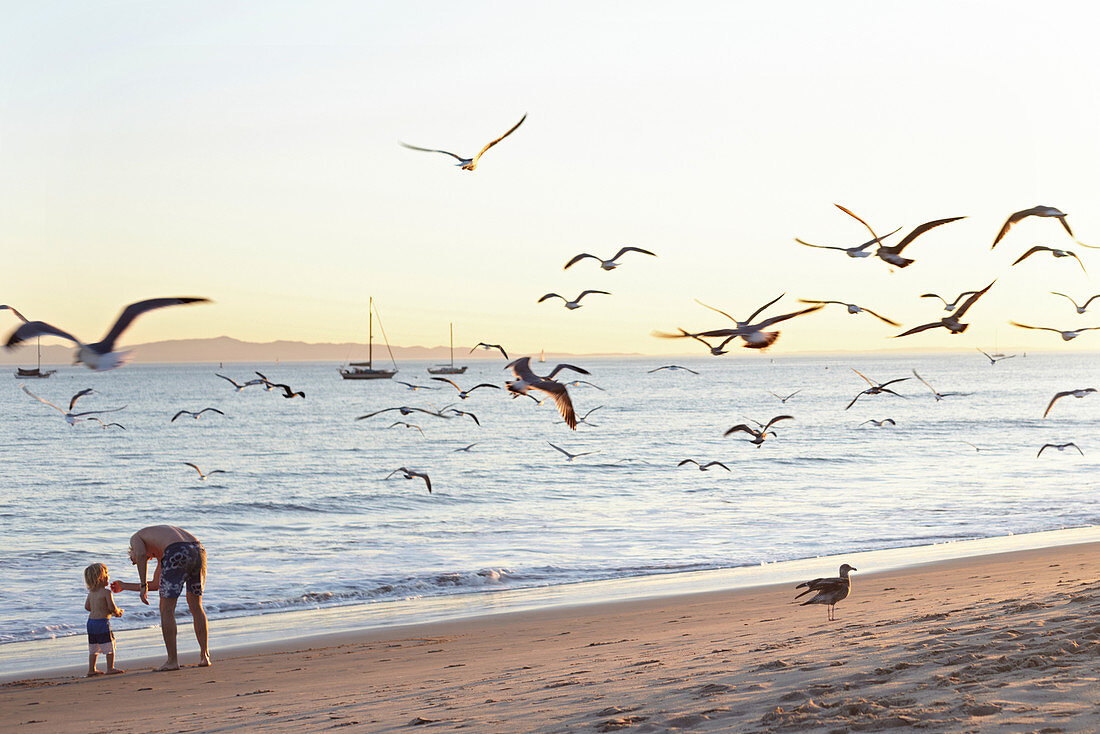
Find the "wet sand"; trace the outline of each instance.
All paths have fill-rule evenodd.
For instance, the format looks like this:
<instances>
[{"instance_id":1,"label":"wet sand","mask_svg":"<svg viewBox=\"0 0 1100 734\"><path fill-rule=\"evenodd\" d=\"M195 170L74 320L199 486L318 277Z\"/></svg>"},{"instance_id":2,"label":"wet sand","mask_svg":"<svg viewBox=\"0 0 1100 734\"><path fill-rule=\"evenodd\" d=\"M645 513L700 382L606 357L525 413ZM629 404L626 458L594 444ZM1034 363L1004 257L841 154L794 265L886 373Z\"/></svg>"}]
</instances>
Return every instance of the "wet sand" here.
<instances>
[{"instance_id":1,"label":"wet sand","mask_svg":"<svg viewBox=\"0 0 1100 734\"><path fill-rule=\"evenodd\" d=\"M877 731L919 727L932 731L1093 732L1100 730L1100 544L1091 543L952 560L879 573L864 570L853 574L853 594L837 606L837 622L827 622L825 607L796 605L792 584L482 617L340 636L305 648L291 640L262 648L215 652L215 666L160 674L138 668L120 648L118 664L130 671L121 677L28 679L0 686L0 728L15 731L315 731L324 730L403 732L419 726L435 731L514 732L798 731L809 732ZM818 575L833 576L838 569L822 567ZM306 635L310 630L287 630L289 637Z\"/></svg>"}]
</instances>

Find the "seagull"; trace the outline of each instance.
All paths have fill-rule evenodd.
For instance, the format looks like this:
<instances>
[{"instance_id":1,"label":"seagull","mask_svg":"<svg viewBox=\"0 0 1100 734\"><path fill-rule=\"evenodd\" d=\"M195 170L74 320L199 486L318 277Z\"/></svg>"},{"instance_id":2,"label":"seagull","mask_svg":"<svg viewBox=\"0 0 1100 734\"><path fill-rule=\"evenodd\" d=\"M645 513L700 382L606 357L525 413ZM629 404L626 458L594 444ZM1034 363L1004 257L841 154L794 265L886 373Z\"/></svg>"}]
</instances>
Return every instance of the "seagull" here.
<instances>
[{"instance_id":1,"label":"seagull","mask_svg":"<svg viewBox=\"0 0 1100 734\"><path fill-rule=\"evenodd\" d=\"M449 416L444 415L440 412L435 412L422 408L404 406L388 408L376 411L358 417L354 420L361 420L375 416L384 413L395 410L399 411L403 416L407 416L414 412L420 412L437 417L449 419Z\"/></svg>"},{"instance_id":2,"label":"seagull","mask_svg":"<svg viewBox=\"0 0 1100 734\"><path fill-rule=\"evenodd\" d=\"M914 376L922 383L931 390L937 402L938 402L946 397L966 395L963 393L953 392L945 393L941 393L936 390L923 378L913 369L912 371Z\"/></svg>"},{"instance_id":3,"label":"seagull","mask_svg":"<svg viewBox=\"0 0 1100 734\"><path fill-rule=\"evenodd\" d=\"M470 393L479 388L486 387L496 389L501 389L498 385L487 383L482 383L470 388L467 390L463 390L453 381L447 378L439 377L432 377L431 379L448 383L458 391L458 397L463 400L467 399Z\"/></svg>"},{"instance_id":4,"label":"seagull","mask_svg":"<svg viewBox=\"0 0 1100 734\"><path fill-rule=\"evenodd\" d=\"M493 344L489 344L482 342L480 342L472 348L471 347L470 353L479 348L486 350L497 349L505 359L509 357L501 345Z\"/></svg>"},{"instance_id":5,"label":"seagull","mask_svg":"<svg viewBox=\"0 0 1100 734\"><path fill-rule=\"evenodd\" d=\"M1013 266L1019 263L1036 253L1045 251L1050 253L1056 258L1072 257L1077 260L1083 272L1087 275L1085 268L1079 257L1073 251L1064 250L1038 245L1031 248L1023 254L1016 260L1012 264Z\"/></svg>"},{"instance_id":6,"label":"seagull","mask_svg":"<svg viewBox=\"0 0 1100 734\"><path fill-rule=\"evenodd\" d=\"M936 227L965 218L961 216L948 218L927 222L917 227L900 241L897 245L888 247L881 244L881 239L865 221L843 206L835 203L835 206L862 223L879 243L875 255L887 263L903 269L915 261L900 256L902 250L919 236Z\"/></svg>"},{"instance_id":7,"label":"seagull","mask_svg":"<svg viewBox=\"0 0 1100 734\"><path fill-rule=\"evenodd\" d=\"M125 430L125 426L116 422L105 423L100 419L94 416L91 416L86 420L91 421L95 421L99 423L104 430L113 426L119 427L120 429Z\"/></svg>"},{"instance_id":8,"label":"seagull","mask_svg":"<svg viewBox=\"0 0 1100 734\"><path fill-rule=\"evenodd\" d=\"M828 604L828 621L835 621L834 604L847 598L851 590L851 581L848 573L857 569L846 563L840 566L839 577L829 578L819 578L799 584L795 589L806 587L806 591L800 593L795 598L799 598L810 592L817 592L813 598L801 604L803 606L811 604Z\"/></svg>"},{"instance_id":9,"label":"seagull","mask_svg":"<svg viewBox=\"0 0 1100 734\"><path fill-rule=\"evenodd\" d=\"M949 302L940 295L933 293L929 293L921 294L920 298L936 298L940 300L944 303L944 311L950 312L956 308L962 299L966 296L975 294L978 291L962 291L954 300Z\"/></svg>"},{"instance_id":10,"label":"seagull","mask_svg":"<svg viewBox=\"0 0 1100 734\"><path fill-rule=\"evenodd\" d=\"M402 421L398 421L393 423L386 428L392 428L398 426L402 426L404 427L418 430L424 437L424 433L421 428L417 425Z\"/></svg>"},{"instance_id":11,"label":"seagull","mask_svg":"<svg viewBox=\"0 0 1100 734\"><path fill-rule=\"evenodd\" d=\"M0 310L9 310L21 321L25 324L29 322L18 310L11 306L7 305L0 305Z\"/></svg>"},{"instance_id":12,"label":"seagull","mask_svg":"<svg viewBox=\"0 0 1100 734\"><path fill-rule=\"evenodd\" d=\"M1057 292L1051 292L1051 294L1061 296L1068 299L1074 305L1075 309L1078 314L1084 314L1092 301L1100 297L1100 294L1090 297L1083 305L1079 305L1069 296L1065 294Z\"/></svg>"},{"instance_id":13,"label":"seagull","mask_svg":"<svg viewBox=\"0 0 1100 734\"><path fill-rule=\"evenodd\" d=\"M42 321L32 321L25 323L9 336L6 346L9 350L33 337L44 335L57 336L74 342L78 347L73 364L82 363L95 371L105 371L119 367L126 362L129 352L114 352L115 342L138 316L148 311L169 306L205 302L210 299L190 297L179 298L158 298L133 303L126 306L108 332L100 342L85 344L69 333Z\"/></svg>"},{"instance_id":14,"label":"seagull","mask_svg":"<svg viewBox=\"0 0 1100 734\"><path fill-rule=\"evenodd\" d=\"M1052 217L1058 218L1067 233L1076 240L1065 218L1068 215L1053 207L1040 205L1032 208L1016 212L1009 216L1002 227L991 246L991 250L999 243L1013 225L1023 219L1029 216Z\"/></svg>"},{"instance_id":15,"label":"seagull","mask_svg":"<svg viewBox=\"0 0 1100 734\"><path fill-rule=\"evenodd\" d=\"M224 470L213 470L205 473L196 465L192 463L188 462L181 462L184 464L193 468L199 474L200 480L205 481L207 477L211 476L218 473L229 473Z\"/></svg>"},{"instance_id":16,"label":"seagull","mask_svg":"<svg viewBox=\"0 0 1100 734\"><path fill-rule=\"evenodd\" d=\"M399 472L403 474L403 478L408 479L418 478L423 479L426 485L428 492L432 494L432 487L430 478L427 473L411 470L404 467L400 467L389 474L385 479L388 479Z\"/></svg>"},{"instance_id":17,"label":"seagull","mask_svg":"<svg viewBox=\"0 0 1100 734\"><path fill-rule=\"evenodd\" d=\"M446 408L442 410L447 410L451 411L454 415L459 416L468 416L480 427L481 424L476 415L470 412L464 411L454 408Z\"/></svg>"},{"instance_id":18,"label":"seagull","mask_svg":"<svg viewBox=\"0 0 1100 734\"><path fill-rule=\"evenodd\" d=\"M880 238L877 237L867 242L857 246L849 247L827 246L811 244L795 237L795 241L805 246L822 249L831 249L845 252L851 258L865 258L871 256L873 253L866 248L876 244L881 244L882 240L900 231L900 227Z\"/></svg>"},{"instance_id":19,"label":"seagull","mask_svg":"<svg viewBox=\"0 0 1100 734\"><path fill-rule=\"evenodd\" d=\"M690 463L695 464L700 471L707 471L709 467L717 465L728 471L731 471L726 465L718 461L711 461L705 464L701 464L697 461L689 458L678 463L677 467Z\"/></svg>"},{"instance_id":20,"label":"seagull","mask_svg":"<svg viewBox=\"0 0 1100 734\"><path fill-rule=\"evenodd\" d=\"M215 373L215 375L231 383L235 387L237 392L241 391L246 387L256 385L265 385L267 384L266 380L251 380L245 383L239 383L228 377L219 373Z\"/></svg>"},{"instance_id":21,"label":"seagull","mask_svg":"<svg viewBox=\"0 0 1100 734\"><path fill-rule=\"evenodd\" d=\"M1064 397L1069 396L1077 398L1084 398L1089 394L1098 391L1094 388L1084 388L1082 389L1078 389L1060 392L1056 393L1048 405L1043 415L1043 419L1045 419L1049 413L1055 402Z\"/></svg>"},{"instance_id":22,"label":"seagull","mask_svg":"<svg viewBox=\"0 0 1100 734\"><path fill-rule=\"evenodd\" d=\"M690 333L680 328L680 334L668 334L654 331L655 336L662 338L672 338L727 337L718 347L711 347L711 352L718 355L732 338L739 337L744 341L743 348L765 349L773 344L781 333L777 331L767 332L764 329L777 323L822 309L825 306L819 305L789 313L764 319L755 324L750 322L767 308L784 296L780 296L759 308L744 321L739 321L725 312L699 302L703 306L727 317L736 323L736 328Z\"/></svg>"},{"instance_id":23,"label":"seagull","mask_svg":"<svg viewBox=\"0 0 1100 734\"><path fill-rule=\"evenodd\" d=\"M1063 444L1053 444L1047 443L1042 446L1037 454L1036 458L1038 458L1046 448L1054 448L1061 452L1067 448L1072 447L1078 451L1083 457L1083 451L1074 443L1070 442Z\"/></svg>"},{"instance_id":24,"label":"seagull","mask_svg":"<svg viewBox=\"0 0 1100 734\"><path fill-rule=\"evenodd\" d=\"M672 371L683 370L691 373L697 375L701 373L682 366L676 365L665 365L646 372L650 374L662 370L668 370Z\"/></svg>"},{"instance_id":25,"label":"seagull","mask_svg":"<svg viewBox=\"0 0 1100 734\"><path fill-rule=\"evenodd\" d=\"M453 452L470 452L471 449L478 444L476 442L461 448L454 449Z\"/></svg>"},{"instance_id":26,"label":"seagull","mask_svg":"<svg viewBox=\"0 0 1100 734\"><path fill-rule=\"evenodd\" d=\"M1010 355L1006 356L1002 355L991 355L985 352L979 348L975 348L980 352L987 357L991 361L991 365L995 364L999 361L1012 358L1018 355Z\"/></svg>"},{"instance_id":27,"label":"seagull","mask_svg":"<svg viewBox=\"0 0 1100 734\"><path fill-rule=\"evenodd\" d=\"M799 299L799 303L812 304L821 304L822 306L830 304L835 304L845 306L849 314L857 314L865 312L892 326L900 326L902 325L877 313L868 308L861 307L855 304L837 301L827 300L819 300Z\"/></svg>"},{"instance_id":28,"label":"seagull","mask_svg":"<svg viewBox=\"0 0 1100 734\"><path fill-rule=\"evenodd\" d=\"M578 387L581 385L587 385L601 391L606 391L605 389L588 381L577 379L564 384L568 386L574 387Z\"/></svg>"},{"instance_id":29,"label":"seagull","mask_svg":"<svg viewBox=\"0 0 1100 734\"><path fill-rule=\"evenodd\" d=\"M603 260L597 256L586 253L579 254L571 259L563 268L564 271L581 260L587 258L591 258L600 262L600 266L603 270L608 271L615 269L620 264L617 262L626 252L637 252L656 257L655 253L637 247L629 246L621 248L613 257L607 260Z\"/></svg>"},{"instance_id":30,"label":"seagull","mask_svg":"<svg viewBox=\"0 0 1100 734\"><path fill-rule=\"evenodd\" d=\"M1020 328L1051 331L1059 334L1064 341L1069 341L1075 338L1085 331L1100 329L1100 327L1085 327L1074 330L1068 330L1064 331L1048 327L1042 327L1025 325L1011 320L1009 323Z\"/></svg>"},{"instance_id":31,"label":"seagull","mask_svg":"<svg viewBox=\"0 0 1100 734\"><path fill-rule=\"evenodd\" d=\"M959 334L966 330L970 324L962 324L960 320L974 303L991 288L996 281L992 281L988 286L968 297L961 306L948 316L944 317L938 321L925 324L915 327L891 338L898 338L939 327L946 328L951 334Z\"/></svg>"},{"instance_id":32,"label":"seagull","mask_svg":"<svg viewBox=\"0 0 1100 734\"><path fill-rule=\"evenodd\" d=\"M899 397L905 397L886 387L892 384L910 379L911 378L899 378L878 384L875 383L857 370L850 368L868 383L870 387L856 395L844 410L849 410L859 398L864 395L871 395L880 394L884 392L892 394Z\"/></svg>"},{"instance_id":33,"label":"seagull","mask_svg":"<svg viewBox=\"0 0 1100 734\"><path fill-rule=\"evenodd\" d=\"M526 119L526 113L515 125L502 135L486 145L472 158L464 158L448 151L436 149L429 149L415 146L399 141L402 146L406 148L423 152L436 152L448 155L458 160L457 164L463 170L474 171L477 167L478 161L482 155L495 145L513 133Z\"/></svg>"},{"instance_id":34,"label":"seagull","mask_svg":"<svg viewBox=\"0 0 1100 734\"><path fill-rule=\"evenodd\" d=\"M516 394L524 394L533 389L548 393L553 398L558 409L567 424L571 429L576 430L577 423L572 402L564 385L551 379L562 369L569 369L587 375L591 374L586 370L567 364L557 364L548 376L542 377L535 374L530 366L530 357L522 357L505 366L511 369L517 379L506 382L506 386L509 391Z\"/></svg>"},{"instance_id":35,"label":"seagull","mask_svg":"<svg viewBox=\"0 0 1100 734\"><path fill-rule=\"evenodd\" d=\"M856 427L861 427L869 423L877 427L883 427L887 424L892 426L896 426L896 422L890 418L879 420L869 419L860 424Z\"/></svg>"},{"instance_id":36,"label":"seagull","mask_svg":"<svg viewBox=\"0 0 1100 734\"><path fill-rule=\"evenodd\" d=\"M776 432L767 430L774 424L782 420L791 419L793 420L793 416L787 415L781 415L773 418L766 424L761 424L755 421L751 421L760 427L755 429L745 424L738 424L728 429L723 435L724 437L736 432L743 432L751 435L754 437L751 441L758 449L765 440L769 433L773 436L777 436Z\"/></svg>"},{"instance_id":37,"label":"seagull","mask_svg":"<svg viewBox=\"0 0 1100 734\"><path fill-rule=\"evenodd\" d=\"M581 307L580 301L586 294L601 294L612 295L608 292L600 290L584 290L575 299L571 301L556 293L548 293L538 299L538 303L554 297L561 298L565 303L565 307L570 310L574 310Z\"/></svg>"},{"instance_id":38,"label":"seagull","mask_svg":"<svg viewBox=\"0 0 1100 734\"><path fill-rule=\"evenodd\" d=\"M24 392L36 400L53 408L61 413L68 424L72 426L85 417L99 414L117 412L123 410L126 406L110 409L88 411L77 413L73 413L71 408L67 411L52 403L38 396L29 390L26 386L21 384L20 387ZM73 397L70 403L70 407L82 394L87 394L83 391Z\"/></svg>"},{"instance_id":39,"label":"seagull","mask_svg":"<svg viewBox=\"0 0 1100 734\"><path fill-rule=\"evenodd\" d=\"M789 399L793 397L797 394L803 390L801 388L790 394L785 397L783 397L773 392L769 391L769 395L770 394L779 399L782 404L785 404Z\"/></svg>"},{"instance_id":40,"label":"seagull","mask_svg":"<svg viewBox=\"0 0 1100 734\"><path fill-rule=\"evenodd\" d=\"M402 381L393 380L395 382L404 385L411 391L424 390L436 390L440 388L432 386L423 385L419 385ZM436 377L431 379L437 379Z\"/></svg>"},{"instance_id":41,"label":"seagull","mask_svg":"<svg viewBox=\"0 0 1100 734\"><path fill-rule=\"evenodd\" d=\"M577 425L584 424L593 427L597 427L597 424L592 424L587 420L590 415L594 412L606 406L600 405L586 412L583 417L577 418Z\"/></svg>"},{"instance_id":42,"label":"seagull","mask_svg":"<svg viewBox=\"0 0 1100 734\"><path fill-rule=\"evenodd\" d=\"M293 391L287 384L275 383L271 381L259 372L254 373L259 375L262 380L262 384L268 389L275 388L282 389L285 393L281 396L286 399L290 399L294 397L298 397L305 398L305 393L301 391Z\"/></svg>"},{"instance_id":43,"label":"seagull","mask_svg":"<svg viewBox=\"0 0 1100 734\"><path fill-rule=\"evenodd\" d=\"M548 445L565 455L567 462L572 462L576 458L596 453L598 452L588 452L573 454L547 441Z\"/></svg>"},{"instance_id":44,"label":"seagull","mask_svg":"<svg viewBox=\"0 0 1100 734\"><path fill-rule=\"evenodd\" d=\"M981 452L981 448L976 445L971 443L964 440L960 441L972 447L977 452Z\"/></svg>"},{"instance_id":45,"label":"seagull","mask_svg":"<svg viewBox=\"0 0 1100 734\"><path fill-rule=\"evenodd\" d=\"M189 415L197 420L204 412L213 412L224 416L225 414L216 408L208 407L196 412L185 410L181 410L169 421L173 422L182 415Z\"/></svg>"}]
</instances>

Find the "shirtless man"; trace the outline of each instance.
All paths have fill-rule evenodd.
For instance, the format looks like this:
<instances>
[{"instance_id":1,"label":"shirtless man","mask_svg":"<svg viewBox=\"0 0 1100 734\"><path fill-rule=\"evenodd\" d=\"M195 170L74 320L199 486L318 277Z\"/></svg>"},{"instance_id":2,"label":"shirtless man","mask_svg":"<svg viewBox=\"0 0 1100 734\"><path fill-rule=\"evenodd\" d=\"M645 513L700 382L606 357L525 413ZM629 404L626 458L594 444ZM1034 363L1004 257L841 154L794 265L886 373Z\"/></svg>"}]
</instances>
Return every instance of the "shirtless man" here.
<instances>
[{"instance_id":1,"label":"shirtless man","mask_svg":"<svg viewBox=\"0 0 1100 734\"><path fill-rule=\"evenodd\" d=\"M141 529L131 537L129 553L131 562L138 567L140 583L113 582L112 591L131 590L139 591L142 603L148 604L147 591L159 591L162 635L169 659L157 670L163 671L180 669L177 654L177 630L175 611L179 597L186 585L186 599L193 618L194 629L200 650L200 667L211 665L207 644L208 637L207 618L202 605L202 592L205 579L207 562L205 549L195 536L180 528L168 525L158 525ZM152 581L147 581L147 565L150 558L157 558L157 566Z\"/></svg>"}]
</instances>

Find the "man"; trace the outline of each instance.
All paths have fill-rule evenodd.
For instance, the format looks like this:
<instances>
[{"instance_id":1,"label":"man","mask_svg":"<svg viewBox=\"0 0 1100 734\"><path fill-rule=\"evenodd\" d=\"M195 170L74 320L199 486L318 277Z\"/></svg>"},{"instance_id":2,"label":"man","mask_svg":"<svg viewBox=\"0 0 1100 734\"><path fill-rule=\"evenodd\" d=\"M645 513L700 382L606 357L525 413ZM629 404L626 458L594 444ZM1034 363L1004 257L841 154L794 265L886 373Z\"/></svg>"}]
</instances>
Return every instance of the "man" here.
<instances>
[{"instance_id":1,"label":"man","mask_svg":"<svg viewBox=\"0 0 1100 734\"><path fill-rule=\"evenodd\" d=\"M185 587L188 606L192 614L196 638L200 649L200 667L211 665L207 644L208 637L207 620L202 604L202 595L207 563L205 549L195 536L180 528L168 524L143 528L131 537L129 553L131 562L138 567L140 584L115 581L112 585L112 591L139 590L142 603L148 604L147 591L159 591L161 628L168 659L158 670L163 671L180 669L177 654L177 630L175 611L178 599ZM150 558L157 559L157 566L152 581L147 580L147 565Z\"/></svg>"}]
</instances>

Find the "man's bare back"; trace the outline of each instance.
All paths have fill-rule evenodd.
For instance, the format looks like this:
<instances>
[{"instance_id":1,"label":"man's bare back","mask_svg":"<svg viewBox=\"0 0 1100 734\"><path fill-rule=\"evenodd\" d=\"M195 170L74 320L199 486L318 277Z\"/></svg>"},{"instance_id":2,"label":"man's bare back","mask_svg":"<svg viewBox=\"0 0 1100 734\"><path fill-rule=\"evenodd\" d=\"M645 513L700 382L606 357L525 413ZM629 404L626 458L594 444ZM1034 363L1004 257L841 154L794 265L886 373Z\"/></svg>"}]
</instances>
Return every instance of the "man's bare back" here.
<instances>
[{"instance_id":1,"label":"man's bare back","mask_svg":"<svg viewBox=\"0 0 1100 734\"><path fill-rule=\"evenodd\" d=\"M135 533L130 539L131 560L135 563L139 563L142 559L157 558L162 558L165 548L174 543L181 542L199 542L195 536L179 527L167 525L159 525L144 528Z\"/></svg>"}]
</instances>

